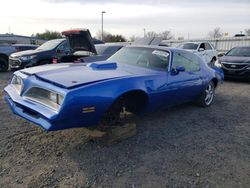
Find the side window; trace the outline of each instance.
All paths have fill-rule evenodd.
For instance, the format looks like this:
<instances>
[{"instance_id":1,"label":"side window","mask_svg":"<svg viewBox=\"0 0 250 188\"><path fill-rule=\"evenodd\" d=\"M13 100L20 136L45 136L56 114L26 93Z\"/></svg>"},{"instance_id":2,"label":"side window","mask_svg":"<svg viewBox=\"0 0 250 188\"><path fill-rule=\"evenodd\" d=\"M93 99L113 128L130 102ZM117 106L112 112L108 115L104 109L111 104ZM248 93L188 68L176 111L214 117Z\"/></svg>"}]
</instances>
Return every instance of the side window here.
<instances>
[{"instance_id":1,"label":"side window","mask_svg":"<svg viewBox=\"0 0 250 188\"><path fill-rule=\"evenodd\" d=\"M180 66L184 67L186 72L196 72L200 70L199 60L197 56L191 53L179 52L174 52L172 67L172 69L174 69L178 66Z\"/></svg>"},{"instance_id":2,"label":"side window","mask_svg":"<svg viewBox=\"0 0 250 188\"><path fill-rule=\"evenodd\" d=\"M65 52L70 51L69 47L67 43L68 42L64 42L56 49L60 49L58 50Z\"/></svg>"},{"instance_id":3,"label":"side window","mask_svg":"<svg viewBox=\"0 0 250 188\"><path fill-rule=\"evenodd\" d=\"M205 43L205 50L211 50L212 48L210 44L209 43Z\"/></svg>"}]
</instances>

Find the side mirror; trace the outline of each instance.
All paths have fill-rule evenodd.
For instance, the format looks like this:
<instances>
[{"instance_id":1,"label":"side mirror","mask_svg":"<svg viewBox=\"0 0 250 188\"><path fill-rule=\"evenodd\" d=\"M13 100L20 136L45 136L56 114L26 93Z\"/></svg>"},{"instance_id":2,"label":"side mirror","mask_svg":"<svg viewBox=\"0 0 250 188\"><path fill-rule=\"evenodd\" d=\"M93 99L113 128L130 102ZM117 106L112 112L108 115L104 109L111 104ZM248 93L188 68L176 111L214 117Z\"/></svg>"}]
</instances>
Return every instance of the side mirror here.
<instances>
[{"instance_id":1,"label":"side mirror","mask_svg":"<svg viewBox=\"0 0 250 188\"><path fill-rule=\"evenodd\" d=\"M184 72L185 71L185 67L181 66L178 66L174 69L178 72Z\"/></svg>"},{"instance_id":2,"label":"side mirror","mask_svg":"<svg viewBox=\"0 0 250 188\"><path fill-rule=\"evenodd\" d=\"M221 57L225 55L225 53L220 53L219 52L218 57Z\"/></svg>"},{"instance_id":3,"label":"side mirror","mask_svg":"<svg viewBox=\"0 0 250 188\"><path fill-rule=\"evenodd\" d=\"M205 51L205 49L203 48L199 48L198 51L201 52Z\"/></svg>"},{"instance_id":4,"label":"side mirror","mask_svg":"<svg viewBox=\"0 0 250 188\"><path fill-rule=\"evenodd\" d=\"M59 49L58 50L57 48L56 53L60 53L59 54L63 52Z\"/></svg>"}]
</instances>

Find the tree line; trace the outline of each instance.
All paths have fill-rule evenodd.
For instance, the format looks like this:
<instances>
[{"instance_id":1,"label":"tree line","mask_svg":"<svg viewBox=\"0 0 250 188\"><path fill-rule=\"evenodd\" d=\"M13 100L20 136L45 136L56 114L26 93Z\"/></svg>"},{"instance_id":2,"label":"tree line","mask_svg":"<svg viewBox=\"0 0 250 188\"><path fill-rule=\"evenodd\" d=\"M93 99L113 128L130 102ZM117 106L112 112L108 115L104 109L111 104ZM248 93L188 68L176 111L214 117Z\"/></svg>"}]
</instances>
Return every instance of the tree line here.
<instances>
[{"instance_id":1,"label":"tree line","mask_svg":"<svg viewBox=\"0 0 250 188\"><path fill-rule=\"evenodd\" d=\"M106 31L104 31L103 34L103 41L106 42L125 42L129 41L132 42L136 40L137 38L141 38L140 37L133 35L127 39L123 35L119 34L112 34ZM61 38L63 37L60 32L47 30L45 32L41 33L32 34L32 37L35 37L46 40L49 40ZM144 37L160 37L164 40L168 40L175 39L174 34L169 30L165 30L165 31L158 33L157 33L153 31L149 31L144 33ZM220 38L226 35L226 33L223 33L220 27L217 27L215 28L209 32L207 36L211 38ZM244 34L242 31L239 33L246 35L246 36L250 36L250 27L249 29L245 29L245 30ZM101 31L98 31L96 35L97 40L102 38L102 34Z\"/></svg>"}]
</instances>

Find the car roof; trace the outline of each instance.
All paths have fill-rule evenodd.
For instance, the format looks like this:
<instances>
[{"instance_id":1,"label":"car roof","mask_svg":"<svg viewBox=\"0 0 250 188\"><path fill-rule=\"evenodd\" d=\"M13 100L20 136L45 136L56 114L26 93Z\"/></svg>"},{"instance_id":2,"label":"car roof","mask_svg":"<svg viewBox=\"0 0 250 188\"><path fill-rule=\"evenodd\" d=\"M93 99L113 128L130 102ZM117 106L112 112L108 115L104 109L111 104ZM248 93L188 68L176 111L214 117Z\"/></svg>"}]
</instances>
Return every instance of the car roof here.
<instances>
[{"instance_id":1,"label":"car roof","mask_svg":"<svg viewBox=\"0 0 250 188\"><path fill-rule=\"evenodd\" d=\"M29 47L33 47L37 46L38 47L40 45L28 44L14 44L11 46L18 46L16 47L20 46L27 47L25 46Z\"/></svg>"},{"instance_id":2,"label":"car roof","mask_svg":"<svg viewBox=\"0 0 250 188\"><path fill-rule=\"evenodd\" d=\"M122 47L127 45L123 44L114 44L108 43L106 44L95 44L95 46L108 46L108 47L112 46L117 47Z\"/></svg>"}]
</instances>

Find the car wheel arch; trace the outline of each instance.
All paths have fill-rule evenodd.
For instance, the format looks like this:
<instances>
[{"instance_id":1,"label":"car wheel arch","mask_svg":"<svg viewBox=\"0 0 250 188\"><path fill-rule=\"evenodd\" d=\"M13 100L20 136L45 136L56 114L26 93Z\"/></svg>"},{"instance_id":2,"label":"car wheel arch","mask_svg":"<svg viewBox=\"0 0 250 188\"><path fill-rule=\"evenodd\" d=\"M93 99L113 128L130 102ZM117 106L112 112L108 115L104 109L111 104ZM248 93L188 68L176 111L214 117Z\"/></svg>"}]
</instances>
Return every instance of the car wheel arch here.
<instances>
[{"instance_id":1,"label":"car wheel arch","mask_svg":"<svg viewBox=\"0 0 250 188\"><path fill-rule=\"evenodd\" d=\"M113 102L110 107L112 107L112 104L119 100L122 100L124 104L128 109L127 110L133 113L140 113L146 105L149 99L149 97L147 93L145 91L141 90L131 90L124 92L118 95Z\"/></svg>"}]
</instances>

